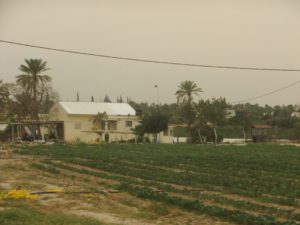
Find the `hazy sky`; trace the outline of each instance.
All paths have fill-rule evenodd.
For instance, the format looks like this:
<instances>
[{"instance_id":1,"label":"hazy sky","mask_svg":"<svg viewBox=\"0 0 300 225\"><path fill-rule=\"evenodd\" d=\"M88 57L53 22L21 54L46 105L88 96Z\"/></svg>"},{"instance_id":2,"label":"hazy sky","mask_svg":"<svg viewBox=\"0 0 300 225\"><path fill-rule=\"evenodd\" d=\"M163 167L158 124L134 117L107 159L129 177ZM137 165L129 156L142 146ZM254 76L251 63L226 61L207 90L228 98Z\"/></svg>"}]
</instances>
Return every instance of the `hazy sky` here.
<instances>
[{"instance_id":1,"label":"hazy sky","mask_svg":"<svg viewBox=\"0 0 300 225\"><path fill-rule=\"evenodd\" d=\"M118 56L200 64L214 64L232 66L290 68L300 69L300 0L294 0L164 0L16 0L0 0L0 39L51 47ZM48 74L53 77L53 85L60 95L61 100L74 100L78 90L82 100L89 101L92 94L98 102L107 93L114 102L118 95L122 95L125 100L127 96L136 101L157 102L157 90L153 87L158 84L160 101L170 103L176 101L175 92L179 83L184 80L193 80L203 89L202 98L207 98L223 96L230 102L259 95L287 85L300 79L300 72L268 72L197 68L124 61L54 52L0 43L0 78L7 82L15 81L15 76L19 74L18 68L25 58L43 58L51 69ZM262 104L300 104L300 84L283 91L252 102Z\"/></svg>"}]
</instances>

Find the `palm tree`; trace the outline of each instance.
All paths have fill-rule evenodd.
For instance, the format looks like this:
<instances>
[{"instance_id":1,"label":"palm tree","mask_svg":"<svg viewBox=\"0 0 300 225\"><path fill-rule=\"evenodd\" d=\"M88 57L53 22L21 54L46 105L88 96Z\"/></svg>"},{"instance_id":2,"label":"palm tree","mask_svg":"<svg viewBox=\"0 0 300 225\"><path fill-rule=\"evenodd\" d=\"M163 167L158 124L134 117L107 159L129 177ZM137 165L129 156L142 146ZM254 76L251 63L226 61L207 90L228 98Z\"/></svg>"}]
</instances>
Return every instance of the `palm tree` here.
<instances>
[{"instance_id":1,"label":"palm tree","mask_svg":"<svg viewBox=\"0 0 300 225\"><path fill-rule=\"evenodd\" d=\"M194 81L190 81L186 80L187 81L182 81L178 87L179 87L179 91L178 89L175 94L176 94L177 98L177 102L186 102L186 100L188 104L192 104L191 103L193 99L193 95L199 96L199 93L202 92L202 89L199 87L197 85Z\"/></svg>"},{"instance_id":2,"label":"palm tree","mask_svg":"<svg viewBox=\"0 0 300 225\"><path fill-rule=\"evenodd\" d=\"M42 73L50 69L48 68L47 67L47 62L42 60L43 59L25 59L26 65L21 65L19 68L22 73L23 71L23 74L17 76L17 83L23 87L24 89L25 87L26 92L29 93L32 98L32 119L39 120L38 114L39 112L39 106L37 96L38 98L39 91L42 87L43 88L46 83L51 81L51 77L47 75L46 75Z\"/></svg>"}]
</instances>

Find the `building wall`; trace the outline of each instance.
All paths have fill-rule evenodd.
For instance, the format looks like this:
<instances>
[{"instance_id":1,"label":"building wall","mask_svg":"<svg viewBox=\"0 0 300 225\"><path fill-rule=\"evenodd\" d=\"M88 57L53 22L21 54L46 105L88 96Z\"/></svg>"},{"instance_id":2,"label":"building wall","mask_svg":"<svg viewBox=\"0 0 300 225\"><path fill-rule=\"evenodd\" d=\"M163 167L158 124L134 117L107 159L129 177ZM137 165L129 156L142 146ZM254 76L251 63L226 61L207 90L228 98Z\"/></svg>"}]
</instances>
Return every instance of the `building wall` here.
<instances>
[{"instance_id":1,"label":"building wall","mask_svg":"<svg viewBox=\"0 0 300 225\"><path fill-rule=\"evenodd\" d=\"M65 121L65 120L67 117L67 115L63 108L59 105L61 104L55 103L51 108L49 111L49 119L52 120L58 120Z\"/></svg>"},{"instance_id":2,"label":"building wall","mask_svg":"<svg viewBox=\"0 0 300 225\"><path fill-rule=\"evenodd\" d=\"M117 121L117 130L115 131L107 131L106 133L110 134L109 135L109 141L112 142L125 141L130 139L134 139L135 137L131 129L137 127L135 126L139 125L139 121L137 116L109 116L108 120L115 121Z\"/></svg>"},{"instance_id":3,"label":"building wall","mask_svg":"<svg viewBox=\"0 0 300 225\"><path fill-rule=\"evenodd\" d=\"M158 140L160 143L171 144L173 143L173 127L168 126L170 127L166 128L168 129L159 133Z\"/></svg>"},{"instance_id":4,"label":"building wall","mask_svg":"<svg viewBox=\"0 0 300 225\"><path fill-rule=\"evenodd\" d=\"M173 127L169 126L168 129L157 134L157 141L156 139L156 134L145 134L145 137L148 137L151 143L152 142L156 142L156 141L159 143L168 144L172 144L173 142Z\"/></svg>"},{"instance_id":5,"label":"building wall","mask_svg":"<svg viewBox=\"0 0 300 225\"><path fill-rule=\"evenodd\" d=\"M92 122L91 122L89 117L85 116L78 116L68 115L64 121L65 135L65 141L72 142L91 142L96 140L99 136L98 134L94 133L91 132L92 128Z\"/></svg>"},{"instance_id":6,"label":"building wall","mask_svg":"<svg viewBox=\"0 0 300 225\"><path fill-rule=\"evenodd\" d=\"M159 133L157 138L159 143L165 144L182 143L187 143L188 139L187 137L175 137L174 134L174 129L179 126L177 125L169 125L167 130L163 131ZM147 136L149 138L151 142L155 142L155 135L151 134L146 134L146 138Z\"/></svg>"},{"instance_id":7,"label":"building wall","mask_svg":"<svg viewBox=\"0 0 300 225\"><path fill-rule=\"evenodd\" d=\"M115 130L108 130L109 125L107 124L110 123L106 121L105 130L101 136L93 131L93 124L91 120L93 117L93 115L71 115L67 114L61 106L57 104L50 110L49 115L52 120L60 120L64 121L65 141L70 142L74 142L78 141L82 142L86 142L105 141L105 134L108 134L108 142L117 142L122 140L126 140L135 138L135 136L130 129L133 128L139 124L137 116L108 116L108 121L116 121L117 126ZM131 123L129 122L126 123L126 121L131 121ZM131 127L127 126L131 124Z\"/></svg>"}]
</instances>

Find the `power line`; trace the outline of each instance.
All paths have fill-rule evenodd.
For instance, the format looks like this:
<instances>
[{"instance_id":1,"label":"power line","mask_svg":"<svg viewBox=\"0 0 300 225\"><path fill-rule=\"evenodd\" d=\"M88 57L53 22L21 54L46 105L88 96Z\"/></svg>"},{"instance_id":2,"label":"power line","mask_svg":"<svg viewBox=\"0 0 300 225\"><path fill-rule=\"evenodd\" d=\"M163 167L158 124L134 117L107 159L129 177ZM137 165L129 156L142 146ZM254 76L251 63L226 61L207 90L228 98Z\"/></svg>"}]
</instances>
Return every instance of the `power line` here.
<instances>
[{"instance_id":1,"label":"power line","mask_svg":"<svg viewBox=\"0 0 300 225\"><path fill-rule=\"evenodd\" d=\"M272 91L258 96L253 97L246 99L241 100L232 102L230 102L230 104L234 104L239 103L246 102L258 99L264 97L268 96L281 91L296 85L296 84L300 83L300 80L296 81L288 85Z\"/></svg>"},{"instance_id":2,"label":"power line","mask_svg":"<svg viewBox=\"0 0 300 225\"><path fill-rule=\"evenodd\" d=\"M34 45L24 43L2 40L0 40L3 43L16 45L47 50L67 53L76 54L90 56L106 58L120 60L132 61L139 62L152 63L159 64L163 64L179 66L197 67L206 68L224 69L237 70L244 70L265 71L287 72L300 72L300 69L278 68L270 68L254 67L250 67L228 66L218 65L196 64L189 63L173 62L169 61L153 60L137 58L126 57L107 55L91 53L71 50L61 49L42 46Z\"/></svg>"}]
</instances>

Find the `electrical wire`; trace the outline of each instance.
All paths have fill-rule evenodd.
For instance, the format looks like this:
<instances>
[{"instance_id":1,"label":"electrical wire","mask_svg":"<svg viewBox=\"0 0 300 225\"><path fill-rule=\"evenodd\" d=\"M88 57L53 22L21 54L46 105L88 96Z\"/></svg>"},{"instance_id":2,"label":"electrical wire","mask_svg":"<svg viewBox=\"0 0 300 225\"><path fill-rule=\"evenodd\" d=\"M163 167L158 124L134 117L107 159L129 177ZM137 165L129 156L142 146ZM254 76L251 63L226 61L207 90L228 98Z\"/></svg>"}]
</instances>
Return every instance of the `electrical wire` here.
<instances>
[{"instance_id":1,"label":"electrical wire","mask_svg":"<svg viewBox=\"0 0 300 225\"><path fill-rule=\"evenodd\" d=\"M78 51L62 49L48 47L29 44L17 42L2 40L0 40L3 43L16 45L47 50L66 53L83 55L90 56L106 58L120 60L122 60L140 62L148 63L161 64L180 66L194 67L209 68L220 69L241 70L264 71L285 72L300 72L300 69L280 68L273 68L251 67L230 66L218 65L197 64L187 63L177 62L165 61L155 60L136 58L126 57L107 55L92 53Z\"/></svg>"},{"instance_id":2,"label":"electrical wire","mask_svg":"<svg viewBox=\"0 0 300 225\"><path fill-rule=\"evenodd\" d=\"M296 84L300 83L300 80L296 81L288 85L272 91L261 95L249 98L236 101L230 102L230 104L235 104L245 102L247 102L261 98L271 95L284 90L291 87L296 85Z\"/></svg>"}]
</instances>

